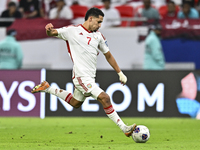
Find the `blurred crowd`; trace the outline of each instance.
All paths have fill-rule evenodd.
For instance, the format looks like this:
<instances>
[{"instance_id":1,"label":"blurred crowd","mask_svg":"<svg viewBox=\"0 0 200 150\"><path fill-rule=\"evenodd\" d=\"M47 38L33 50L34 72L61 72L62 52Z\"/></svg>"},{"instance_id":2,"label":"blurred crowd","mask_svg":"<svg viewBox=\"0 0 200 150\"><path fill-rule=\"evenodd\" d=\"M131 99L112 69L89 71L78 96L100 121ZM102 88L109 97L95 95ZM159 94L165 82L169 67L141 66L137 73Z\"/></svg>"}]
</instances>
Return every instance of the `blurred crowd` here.
<instances>
[{"instance_id":1,"label":"blurred crowd","mask_svg":"<svg viewBox=\"0 0 200 150\"><path fill-rule=\"evenodd\" d=\"M2 25L8 27L14 22L4 21L9 18L20 19L32 19L36 18L53 19L67 19L71 21L75 24L83 23L85 14L89 8L96 7L102 10L105 15L101 28L111 27L128 26L135 26L135 20L131 22L123 19L137 19L142 18L156 20L155 22L160 19L173 19L177 18L182 19L199 19L200 9L200 0L0 0L0 26ZM160 42L160 36L162 29L158 26L160 25L156 25L151 27L147 36L145 40L145 50L144 69L157 70L161 70L165 68L165 58L162 49L162 45ZM20 49L15 38L16 32L12 31L13 32L8 33L4 41L0 42L0 52L1 64L6 64L13 62L14 66L8 65L3 65L3 67L0 64L0 69L4 67L9 66L8 68L20 68L22 59L21 50L19 55L16 51L12 50L12 48L16 49ZM5 60L5 63L2 63L2 60ZM14 32L15 34L9 34ZM10 47L5 46L9 45ZM19 56L19 60L18 57L15 56Z\"/></svg>"},{"instance_id":2,"label":"blurred crowd","mask_svg":"<svg viewBox=\"0 0 200 150\"><path fill-rule=\"evenodd\" d=\"M34 18L41 17L47 19L75 19L79 17L84 17L85 13L89 8L93 7L97 7L101 9L105 14L104 20L105 24L102 24L102 27L108 27L121 26L121 17L144 17L148 19L153 19L178 18L185 19L183 18L198 19L199 17L200 9L200 0L0 0L0 10L1 18Z\"/></svg>"}]
</instances>

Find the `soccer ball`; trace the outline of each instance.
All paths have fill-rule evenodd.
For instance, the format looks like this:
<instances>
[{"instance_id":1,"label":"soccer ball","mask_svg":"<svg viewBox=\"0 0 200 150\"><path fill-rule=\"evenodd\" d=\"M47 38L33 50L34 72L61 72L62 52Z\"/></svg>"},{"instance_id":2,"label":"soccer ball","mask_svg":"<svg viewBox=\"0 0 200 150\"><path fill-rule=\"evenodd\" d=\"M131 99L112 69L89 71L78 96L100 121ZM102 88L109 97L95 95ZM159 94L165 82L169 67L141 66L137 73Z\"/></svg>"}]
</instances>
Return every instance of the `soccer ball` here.
<instances>
[{"instance_id":1,"label":"soccer ball","mask_svg":"<svg viewBox=\"0 0 200 150\"><path fill-rule=\"evenodd\" d=\"M150 132L148 128L146 126L142 125L138 125L134 131L133 132L132 136L133 140L137 143L144 143L149 140L150 136Z\"/></svg>"}]
</instances>

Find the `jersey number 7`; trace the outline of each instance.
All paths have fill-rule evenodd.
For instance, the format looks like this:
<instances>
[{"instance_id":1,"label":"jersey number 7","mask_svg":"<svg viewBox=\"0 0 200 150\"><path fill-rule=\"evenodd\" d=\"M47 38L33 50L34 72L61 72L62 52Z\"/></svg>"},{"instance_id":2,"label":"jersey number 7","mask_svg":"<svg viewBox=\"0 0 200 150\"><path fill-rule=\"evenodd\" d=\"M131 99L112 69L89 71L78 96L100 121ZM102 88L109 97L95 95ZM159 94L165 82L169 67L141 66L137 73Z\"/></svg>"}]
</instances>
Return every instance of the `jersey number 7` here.
<instances>
[{"instance_id":1,"label":"jersey number 7","mask_svg":"<svg viewBox=\"0 0 200 150\"><path fill-rule=\"evenodd\" d=\"M88 40L89 38L88 42L88 46L91 40L91 37L87 37Z\"/></svg>"}]
</instances>

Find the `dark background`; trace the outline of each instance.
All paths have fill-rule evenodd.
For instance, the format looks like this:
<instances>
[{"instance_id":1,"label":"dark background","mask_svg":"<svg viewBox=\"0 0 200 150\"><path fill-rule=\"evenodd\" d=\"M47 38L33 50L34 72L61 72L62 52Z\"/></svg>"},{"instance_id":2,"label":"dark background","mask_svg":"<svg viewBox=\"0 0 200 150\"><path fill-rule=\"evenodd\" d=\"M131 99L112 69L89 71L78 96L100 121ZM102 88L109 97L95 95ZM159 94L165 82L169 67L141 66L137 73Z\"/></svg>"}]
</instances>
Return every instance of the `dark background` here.
<instances>
[{"instance_id":1,"label":"dark background","mask_svg":"<svg viewBox=\"0 0 200 150\"><path fill-rule=\"evenodd\" d=\"M183 115L178 112L177 106L175 101L177 96L182 90L181 85L181 79L192 71L124 71L124 74L127 75L128 80L127 85L131 91L132 95L132 100L130 106L126 110L122 112L118 112L120 116L135 117L186 117L189 115ZM152 94L156 87L160 83L164 83L164 112L156 112L156 102L153 107L150 107L146 104L144 113L137 110L138 88L138 83L144 83L150 95ZM99 104L100 108L98 112L84 112L80 109L74 109L70 112L65 109L58 100L58 109L54 112L50 111L50 95L46 93L46 116L105 116L103 108L98 101L89 101L92 103ZM47 70L47 78L46 78L49 83L53 82L57 83L60 88L65 89L66 83L72 82L71 75L71 71L53 71ZM105 92L109 85L113 83L119 82L118 76L115 71L97 71L96 81ZM121 103L124 97L121 91L116 91L113 95L113 99L116 104ZM195 71L195 74L200 74L200 71ZM197 98L199 97L197 94Z\"/></svg>"}]
</instances>

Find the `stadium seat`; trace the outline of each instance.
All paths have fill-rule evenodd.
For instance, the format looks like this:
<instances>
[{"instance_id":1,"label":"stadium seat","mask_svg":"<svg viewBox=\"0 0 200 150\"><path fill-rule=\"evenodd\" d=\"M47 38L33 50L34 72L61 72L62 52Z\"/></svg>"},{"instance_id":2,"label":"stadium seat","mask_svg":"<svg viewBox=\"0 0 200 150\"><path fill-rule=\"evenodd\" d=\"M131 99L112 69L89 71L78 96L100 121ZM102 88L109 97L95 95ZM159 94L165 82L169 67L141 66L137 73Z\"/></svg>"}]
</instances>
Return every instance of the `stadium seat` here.
<instances>
[{"instance_id":1,"label":"stadium seat","mask_svg":"<svg viewBox=\"0 0 200 150\"><path fill-rule=\"evenodd\" d=\"M100 9L104 7L103 5L95 5L92 7L95 7Z\"/></svg>"},{"instance_id":2,"label":"stadium seat","mask_svg":"<svg viewBox=\"0 0 200 150\"><path fill-rule=\"evenodd\" d=\"M73 5L69 7L72 9L74 17L74 19L80 17L85 17L86 11L87 13L88 7L87 6L79 5Z\"/></svg>"},{"instance_id":3,"label":"stadium seat","mask_svg":"<svg viewBox=\"0 0 200 150\"><path fill-rule=\"evenodd\" d=\"M134 16L134 8L132 6L126 5L122 5L120 6L116 6L115 8L119 11L121 18L126 18L124 17L129 18L133 18ZM130 26L130 24L134 24L133 21L129 22L130 21L122 21L121 26L123 27Z\"/></svg>"},{"instance_id":4,"label":"stadium seat","mask_svg":"<svg viewBox=\"0 0 200 150\"><path fill-rule=\"evenodd\" d=\"M165 13L166 15L167 9L167 7L168 6L165 5L161 6L158 10L160 15L163 16Z\"/></svg>"}]
</instances>

